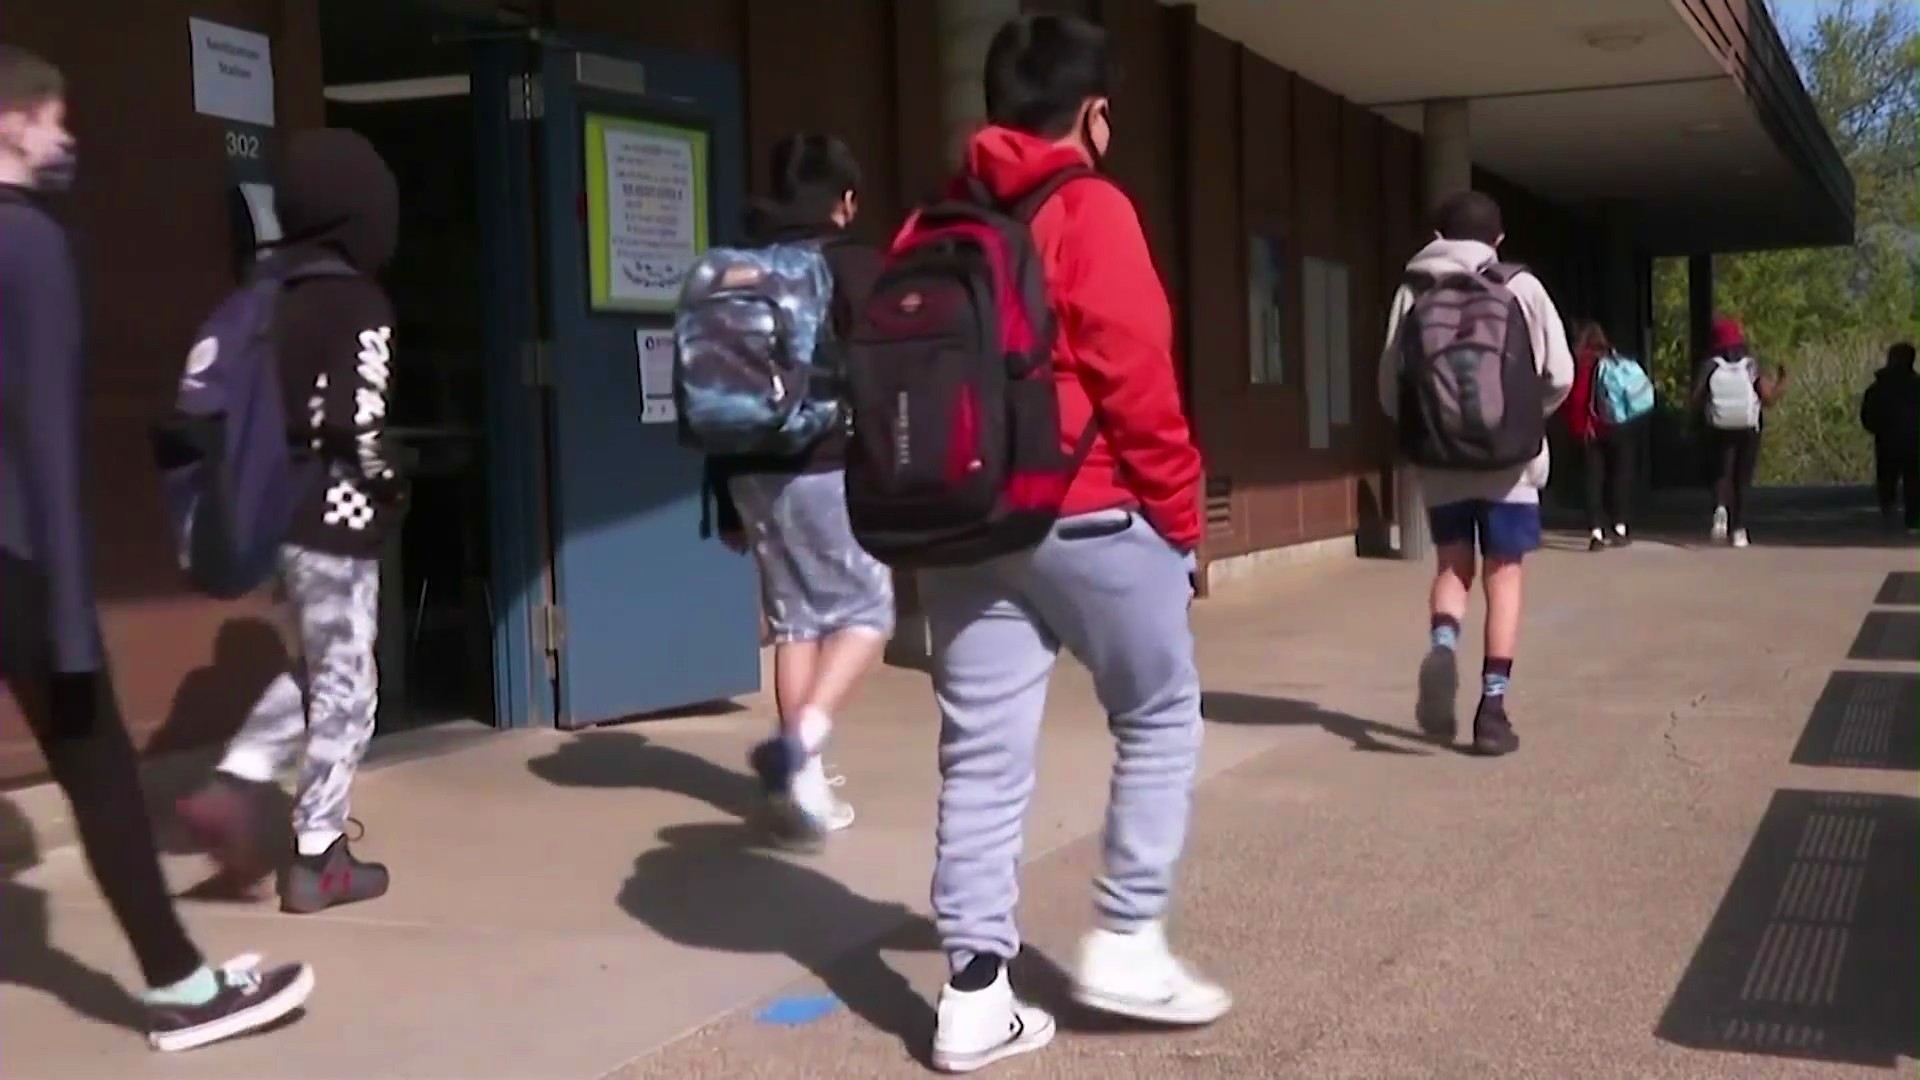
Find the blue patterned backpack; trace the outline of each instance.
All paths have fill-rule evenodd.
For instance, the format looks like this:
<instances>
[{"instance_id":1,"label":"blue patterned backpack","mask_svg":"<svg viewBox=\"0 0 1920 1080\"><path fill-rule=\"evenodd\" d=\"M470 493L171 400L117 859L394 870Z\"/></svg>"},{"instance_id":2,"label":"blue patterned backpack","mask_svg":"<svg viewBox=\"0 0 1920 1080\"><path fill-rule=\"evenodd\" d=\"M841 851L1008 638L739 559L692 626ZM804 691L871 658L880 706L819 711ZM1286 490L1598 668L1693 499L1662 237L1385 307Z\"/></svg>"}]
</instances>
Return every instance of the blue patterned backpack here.
<instances>
[{"instance_id":1,"label":"blue patterned backpack","mask_svg":"<svg viewBox=\"0 0 1920 1080\"><path fill-rule=\"evenodd\" d=\"M819 348L832 333L830 317L834 278L817 240L748 249L719 248L709 251L694 265L683 286L675 321L674 391L683 441L705 453L717 455L799 454L844 422L840 374L826 360L835 350Z\"/></svg>"}]
</instances>

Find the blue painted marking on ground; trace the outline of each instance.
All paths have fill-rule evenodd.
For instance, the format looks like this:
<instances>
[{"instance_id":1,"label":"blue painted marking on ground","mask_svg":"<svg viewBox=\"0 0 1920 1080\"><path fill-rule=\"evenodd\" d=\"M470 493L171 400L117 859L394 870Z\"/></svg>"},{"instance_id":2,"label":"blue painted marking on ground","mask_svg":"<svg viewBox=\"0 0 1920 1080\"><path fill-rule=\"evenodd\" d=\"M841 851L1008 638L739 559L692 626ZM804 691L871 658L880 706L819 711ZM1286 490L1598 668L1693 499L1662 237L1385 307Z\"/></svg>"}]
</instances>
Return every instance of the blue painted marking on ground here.
<instances>
[{"instance_id":1,"label":"blue painted marking on ground","mask_svg":"<svg viewBox=\"0 0 1920 1080\"><path fill-rule=\"evenodd\" d=\"M810 1024L829 1016L842 1005L838 998L832 995L807 995L783 998L773 1001L756 1013L755 1020L759 1023L794 1027Z\"/></svg>"}]
</instances>

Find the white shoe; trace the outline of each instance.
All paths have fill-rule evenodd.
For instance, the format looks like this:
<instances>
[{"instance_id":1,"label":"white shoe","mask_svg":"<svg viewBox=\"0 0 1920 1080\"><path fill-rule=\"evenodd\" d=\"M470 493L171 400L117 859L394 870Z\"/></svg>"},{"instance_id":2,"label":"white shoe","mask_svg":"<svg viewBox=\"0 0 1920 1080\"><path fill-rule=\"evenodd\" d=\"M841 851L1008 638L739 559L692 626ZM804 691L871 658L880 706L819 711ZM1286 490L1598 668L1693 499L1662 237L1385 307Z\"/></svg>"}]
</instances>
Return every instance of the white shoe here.
<instances>
[{"instance_id":1,"label":"white shoe","mask_svg":"<svg viewBox=\"0 0 1920 1080\"><path fill-rule=\"evenodd\" d=\"M1742 529L1734 530L1732 534L1731 545L1736 549L1749 547L1750 543L1750 538L1747 530L1743 528Z\"/></svg>"},{"instance_id":2,"label":"white shoe","mask_svg":"<svg viewBox=\"0 0 1920 1080\"><path fill-rule=\"evenodd\" d=\"M1709 538L1714 542L1718 543L1727 541L1729 528L1729 517L1728 510L1724 507L1716 507L1713 515Z\"/></svg>"},{"instance_id":3,"label":"white shoe","mask_svg":"<svg viewBox=\"0 0 1920 1080\"><path fill-rule=\"evenodd\" d=\"M1083 939L1073 987L1074 1000L1089 1008L1152 1023L1197 1026L1215 1022L1231 1008L1232 996L1223 988L1195 974L1169 952L1163 923L1155 922L1130 935L1096 928Z\"/></svg>"},{"instance_id":4,"label":"white shoe","mask_svg":"<svg viewBox=\"0 0 1920 1080\"><path fill-rule=\"evenodd\" d=\"M792 774L786 794L775 798L776 808L791 819L797 833L815 840L848 827L855 821L855 812L851 806L837 797L834 790L844 783L844 777L827 775L821 755L813 754Z\"/></svg>"},{"instance_id":5,"label":"white shoe","mask_svg":"<svg viewBox=\"0 0 1920 1080\"><path fill-rule=\"evenodd\" d=\"M1011 1056L1037 1051L1052 1042L1056 1029L1054 1018L1043 1010L1020 1001L1012 993L1006 968L1003 964L994 983L979 991L960 991L947 984L940 993L931 1059L934 1069L947 1073L970 1073Z\"/></svg>"}]
</instances>

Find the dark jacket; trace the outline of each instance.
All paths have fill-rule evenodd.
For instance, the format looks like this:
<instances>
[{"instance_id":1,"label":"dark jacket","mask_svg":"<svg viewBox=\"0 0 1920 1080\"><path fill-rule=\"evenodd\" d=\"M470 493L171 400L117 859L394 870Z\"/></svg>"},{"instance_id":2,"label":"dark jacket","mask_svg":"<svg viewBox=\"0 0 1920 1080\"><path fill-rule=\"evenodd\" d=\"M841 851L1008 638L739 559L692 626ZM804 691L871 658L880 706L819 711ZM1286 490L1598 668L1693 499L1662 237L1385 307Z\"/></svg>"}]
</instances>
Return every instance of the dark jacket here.
<instances>
[{"instance_id":1,"label":"dark jacket","mask_svg":"<svg viewBox=\"0 0 1920 1080\"><path fill-rule=\"evenodd\" d=\"M855 319L870 297L884 261L877 249L851 238L835 223L805 219L784 204L757 199L749 212L746 224L746 244L758 247L824 238L823 252L835 284L829 318L834 338L843 343L853 331ZM715 509L715 524L721 533L738 532L743 526L727 483L733 476L753 474L795 474L832 471L844 467L846 432L837 430L802 454L791 457L763 455L709 457L706 464L704 488Z\"/></svg>"},{"instance_id":2,"label":"dark jacket","mask_svg":"<svg viewBox=\"0 0 1920 1080\"><path fill-rule=\"evenodd\" d=\"M54 671L74 673L98 671L103 661L92 580L93 541L83 493L86 470L83 443L85 381L81 305L75 265L64 229L24 190L0 185L0 423L0 548L32 565L45 584L46 636Z\"/></svg>"},{"instance_id":3,"label":"dark jacket","mask_svg":"<svg viewBox=\"0 0 1920 1080\"><path fill-rule=\"evenodd\" d=\"M405 489L386 440L394 356L391 302L372 276L390 260L397 242L398 198L396 180L369 142L348 130L330 129L299 132L290 142L277 191L277 211L291 243L275 257L296 261L338 257L360 272L360 277L313 278L288 288L276 313L275 329L286 412L296 438L305 438L326 461L327 477L297 514L288 541L330 555L377 558L387 532L399 518Z\"/></svg>"},{"instance_id":4,"label":"dark jacket","mask_svg":"<svg viewBox=\"0 0 1920 1080\"><path fill-rule=\"evenodd\" d=\"M1920 376L1913 367L1888 365L1879 370L1873 383L1863 395L1860 411L1860 422L1874 436L1876 443L1890 450L1901 450L1909 454L1920 453Z\"/></svg>"}]
</instances>

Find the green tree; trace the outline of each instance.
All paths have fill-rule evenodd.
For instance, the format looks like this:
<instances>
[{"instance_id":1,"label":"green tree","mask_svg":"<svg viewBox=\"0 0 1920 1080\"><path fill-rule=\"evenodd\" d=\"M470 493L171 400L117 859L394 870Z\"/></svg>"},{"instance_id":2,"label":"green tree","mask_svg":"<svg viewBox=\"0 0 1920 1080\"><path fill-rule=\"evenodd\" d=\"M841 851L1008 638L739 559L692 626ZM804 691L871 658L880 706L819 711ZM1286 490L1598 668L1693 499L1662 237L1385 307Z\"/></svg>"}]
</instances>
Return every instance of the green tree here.
<instances>
[{"instance_id":1,"label":"green tree","mask_svg":"<svg viewBox=\"0 0 1920 1080\"><path fill-rule=\"evenodd\" d=\"M1858 391L1888 341L1920 336L1915 290L1920 289L1920 233L1916 220L1920 172L1920 32L1911 0L1844 0L1827 8L1791 45L1808 93L1856 182L1856 242L1850 247L1739 254L1715 258L1716 298L1720 310L1740 315L1758 352L1793 369L1795 383L1789 403L1776 414L1762 466L1763 481L1791 483L1856 482L1864 476L1867 446L1853 419ZM1688 371L1687 276L1683 260L1663 260L1655 267L1656 371L1667 394L1684 394Z\"/></svg>"}]
</instances>

